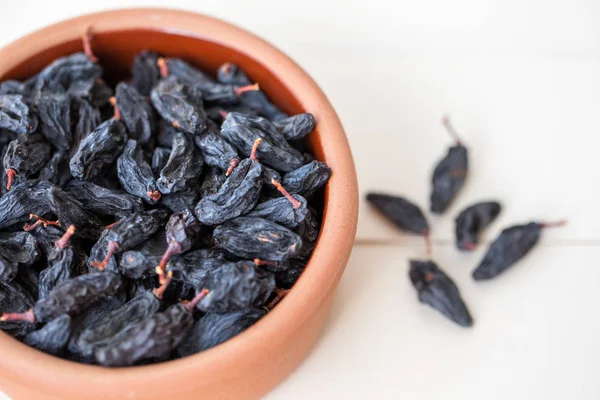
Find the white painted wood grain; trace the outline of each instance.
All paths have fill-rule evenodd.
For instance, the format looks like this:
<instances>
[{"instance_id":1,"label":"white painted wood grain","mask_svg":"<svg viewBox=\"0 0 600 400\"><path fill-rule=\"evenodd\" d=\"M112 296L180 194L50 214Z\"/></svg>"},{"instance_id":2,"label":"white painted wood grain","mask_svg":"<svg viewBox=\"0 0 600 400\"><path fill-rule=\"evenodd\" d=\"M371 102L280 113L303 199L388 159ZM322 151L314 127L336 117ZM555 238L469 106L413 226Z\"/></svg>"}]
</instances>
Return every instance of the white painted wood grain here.
<instances>
[{"instance_id":1,"label":"white painted wood grain","mask_svg":"<svg viewBox=\"0 0 600 400\"><path fill-rule=\"evenodd\" d=\"M596 375L597 360L600 355L598 340L600 328L596 314L600 281L600 269L591 267L589 261L600 257L600 248L584 246L540 247L520 264L493 281L479 284L470 279L471 267L479 256L464 257L447 247L435 249L442 268L455 279L476 323L472 329L460 328L418 301L407 276L407 260L420 252L419 248L366 247L358 246L354 250L351 260L341 282L331 318L324 335L313 352L300 368L266 399L272 400L321 399L484 399L488 400L567 399L591 400L600 398Z\"/></svg>"}]
</instances>

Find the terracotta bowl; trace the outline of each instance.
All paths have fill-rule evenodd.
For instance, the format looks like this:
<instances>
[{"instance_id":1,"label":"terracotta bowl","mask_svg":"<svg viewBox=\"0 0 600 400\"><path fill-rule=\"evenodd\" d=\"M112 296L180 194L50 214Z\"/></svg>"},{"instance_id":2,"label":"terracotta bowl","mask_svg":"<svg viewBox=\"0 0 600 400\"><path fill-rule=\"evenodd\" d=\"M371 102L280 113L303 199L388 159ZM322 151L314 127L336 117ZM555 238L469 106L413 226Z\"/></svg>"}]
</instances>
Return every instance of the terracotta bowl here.
<instances>
[{"instance_id":1,"label":"terracotta bowl","mask_svg":"<svg viewBox=\"0 0 600 400\"><path fill-rule=\"evenodd\" d=\"M261 397L288 375L306 356L321 333L330 309L334 293L349 257L355 235L358 209L357 181L351 153L343 128L334 110L323 93L309 76L289 58L272 46L248 32L218 20L198 14L162 9L134 9L98 13L66 21L35 32L0 50L0 79L23 79L37 72L57 57L81 50L80 34L90 25L94 33L93 48L109 78L126 76L134 56L143 49L150 49L169 56L181 57L212 72L223 62L230 61L239 64L283 110L291 114L308 111L316 115L317 129L308 138L316 157L329 165L334 172L325 192L323 225L317 247L304 273L291 291L275 309L247 331L217 347L190 357L148 366L109 369L75 363L50 356L28 347L4 334L0 333L0 389L14 399L199 399L252 399Z\"/></svg>"}]
</instances>

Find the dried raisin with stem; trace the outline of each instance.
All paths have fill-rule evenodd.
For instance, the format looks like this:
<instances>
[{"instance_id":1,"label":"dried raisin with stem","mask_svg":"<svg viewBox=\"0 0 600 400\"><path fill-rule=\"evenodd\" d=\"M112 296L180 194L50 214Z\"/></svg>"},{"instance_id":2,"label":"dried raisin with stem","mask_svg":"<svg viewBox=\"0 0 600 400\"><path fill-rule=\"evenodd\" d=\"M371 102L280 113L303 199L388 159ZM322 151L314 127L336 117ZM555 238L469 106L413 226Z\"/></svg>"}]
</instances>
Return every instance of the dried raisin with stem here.
<instances>
[{"instance_id":1,"label":"dried raisin with stem","mask_svg":"<svg viewBox=\"0 0 600 400\"><path fill-rule=\"evenodd\" d=\"M185 254L177 255L168 261L166 271L172 273L172 280L181 281L199 290L204 287L207 274L211 271L219 267L228 261L226 255L223 251L216 249L201 249L189 252Z\"/></svg>"},{"instance_id":2,"label":"dried raisin with stem","mask_svg":"<svg viewBox=\"0 0 600 400\"><path fill-rule=\"evenodd\" d=\"M61 356L67 344L71 334L71 316L64 314L51 321L43 327L37 330L31 332L24 337L23 342L28 345L37 349L45 353L57 356Z\"/></svg>"},{"instance_id":3,"label":"dried raisin with stem","mask_svg":"<svg viewBox=\"0 0 600 400\"><path fill-rule=\"evenodd\" d=\"M234 337L247 329L255 323L267 313L263 310L257 309L251 309L247 310L226 313L215 313L211 312L204 315L199 321L195 323L188 336L176 349L177 354L182 357L194 354L216 346Z\"/></svg>"},{"instance_id":4,"label":"dried raisin with stem","mask_svg":"<svg viewBox=\"0 0 600 400\"><path fill-rule=\"evenodd\" d=\"M166 236L164 231L158 231L146 242L131 250L126 251L121 254L118 265L119 272L123 275L131 279L138 279L147 278L155 275L155 270L168 246L166 242Z\"/></svg>"},{"instance_id":5,"label":"dried raisin with stem","mask_svg":"<svg viewBox=\"0 0 600 400\"><path fill-rule=\"evenodd\" d=\"M158 84L152 89L150 97L155 108L162 118L178 129L193 135L202 132L206 127L206 114L204 109L202 93L194 86L186 84L174 76L170 76L160 80Z\"/></svg>"},{"instance_id":6,"label":"dried raisin with stem","mask_svg":"<svg viewBox=\"0 0 600 400\"><path fill-rule=\"evenodd\" d=\"M240 98L241 103L255 112L271 120L275 121L289 117L284 113L276 106L272 102L271 103L263 91L250 91L243 94ZM248 85L252 83L243 70L235 64L231 63L225 63L219 67L217 74L217 79L222 83L241 85Z\"/></svg>"},{"instance_id":7,"label":"dried raisin with stem","mask_svg":"<svg viewBox=\"0 0 600 400\"><path fill-rule=\"evenodd\" d=\"M29 134L37 130L38 120L37 116L24 100L22 95L6 95L0 95L0 128L9 130L21 134Z\"/></svg>"},{"instance_id":8,"label":"dried raisin with stem","mask_svg":"<svg viewBox=\"0 0 600 400\"><path fill-rule=\"evenodd\" d=\"M70 113L71 107L71 99L66 94L58 93L43 93L35 98L35 103L39 120L39 130L46 140L56 148L65 151L71 148L73 141L73 135L71 129L71 117Z\"/></svg>"},{"instance_id":9,"label":"dried raisin with stem","mask_svg":"<svg viewBox=\"0 0 600 400\"><path fill-rule=\"evenodd\" d=\"M299 235L286 228L275 223L262 218L254 217L238 217L219 226L215 230L213 235L216 246L232 254L242 258L251 259L259 259L275 261L281 261L287 258L295 256L302 246L302 240Z\"/></svg>"},{"instance_id":10,"label":"dried raisin with stem","mask_svg":"<svg viewBox=\"0 0 600 400\"><path fill-rule=\"evenodd\" d=\"M366 199L370 203L387 219L395 224L399 229L421 235L425 237L429 247L429 227L428 223L419 207L407 199L402 197L378 193L368 193Z\"/></svg>"},{"instance_id":11,"label":"dried raisin with stem","mask_svg":"<svg viewBox=\"0 0 600 400\"><path fill-rule=\"evenodd\" d=\"M151 168L154 175L159 176L161 171L166 165L170 156L171 150L170 148L160 147L156 147L153 152L152 157L151 164Z\"/></svg>"},{"instance_id":12,"label":"dried raisin with stem","mask_svg":"<svg viewBox=\"0 0 600 400\"><path fill-rule=\"evenodd\" d=\"M455 219L456 247L460 250L467 251L471 251L475 249L481 232L494 221L501 211L501 207L500 203L493 201L488 202L482 202L473 204L462 211Z\"/></svg>"},{"instance_id":13,"label":"dried raisin with stem","mask_svg":"<svg viewBox=\"0 0 600 400\"><path fill-rule=\"evenodd\" d=\"M8 177L6 189L9 191L16 179L20 183L30 176L39 172L50 159L52 151L51 147L41 134L32 134L30 135L22 135L8 144L6 152L3 159L3 167Z\"/></svg>"},{"instance_id":14,"label":"dried raisin with stem","mask_svg":"<svg viewBox=\"0 0 600 400\"><path fill-rule=\"evenodd\" d=\"M72 196L82 204L84 208L97 215L102 216L108 216L120 218L142 210L143 206L141 199L123 192L110 189L100 186L90 182L78 180L72 180L66 187L67 193Z\"/></svg>"},{"instance_id":15,"label":"dried raisin with stem","mask_svg":"<svg viewBox=\"0 0 600 400\"><path fill-rule=\"evenodd\" d=\"M9 283L1 282L0 280L0 310L4 311L9 310L16 312L25 312L33 307L35 301L31 294L22 285L15 281ZM2 321L0 318L0 329L11 336L20 338L24 336L33 329L33 326L25 321L18 320L6 321Z\"/></svg>"},{"instance_id":16,"label":"dried raisin with stem","mask_svg":"<svg viewBox=\"0 0 600 400\"><path fill-rule=\"evenodd\" d=\"M262 166L254 157L255 151L251 154L251 158L245 159L235 168L231 174L219 189L217 193L201 198L195 209L196 215L199 221L206 225L216 225L232 219L247 213L253 209L259 197L263 182L261 177L262 173ZM256 147L262 141L258 138Z\"/></svg>"},{"instance_id":17,"label":"dried raisin with stem","mask_svg":"<svg viewBox=\"0 0 600 400\"><path fill-rule=\"evenodd\" d=\"M412 283L418 293L419 301L432 307L454 322L463 327L471 327L473 324L473 320L465 304L460 295L459 290L451 278L444 273L433 261L410 260L410 265L409 276Z\"/></svg>"},{"instance_id":18,"label":"dried raisin with stem","mask_svg":"<svg viewBox=\"0 0 600 400\"><path fill-rule=\"evenodd\" d=\"M76 234L78 237L96 240L100 235L103 229L103 224L95 215L91 213L77 200L58 187L52 187L48 193L48 200L51 210L58 218L59 223L64 227L75 226L77 230Z\"/></svg>"},{"instance_id":19,"label":"dried raisin with stem","mask_svg":"<svg viewBox=\"0 0 600 400\"><path fill-rule=\"evenodd\" d=\"M44 89L53 93L59 93L67 91L73 86L74 87L83 82L88 83L90 87L102 75L102 68L91 60L86 54L81 52L72 54L58 59L49 65L37 76L36 81L44 81Z\"/></svg>"},{"instance_id":20,"label":"dried raisin with stem","mask_svg":"<svg viewBox=\"0 0 600 400\"><path fill-rule=\"evenodd\" d=\"M26 321L31 323L38 322L45 323L63 314L67 314L74 316L84 311L95 302L102 298L115 295L122 287L123 283L119 274L108 272L100 272L82 275L63 282L52 289L46 298L38 300L33 307L33 308L21 313L5 313L0 317L0 321Z\"/></svg>"},{"instance_id":21,"label":"dried raisin with stem","mask_svg":"<svg viewBox=\"0 0 600 400\"><path fill-rule=\"evenodd\" d=\"M196 88L201 92L205 102L225 104L238 103L244 93L259 90L258 85L249 83L242 85L221 84L217 82L209 76L180 59L159 59L157 63L160 67L162 76L174 76L187 84Z\"/></svg>"},{"instance_id":22,"label":"dried raisin with stem","mask_svg":"<svg viewBox=\"0 0 600 400\"><path fill-rule=\"evenodd\" d=\"M486 280L494 278L507 270L532 250L539 240L543 229L550 227L565 225L566 221L559 221L551 223L531 222L524 225L517 225L504 229L489 247L484 257L472 274L474 281Z\"/></svg>"},{"instance_id":23,"label":"dried raisin with stem","mask_svg":"<svg viewBox=\"0 0 600 400\"><path fill-rule=\"evenodd\" d=\"M85 327L77 337L72 346L82 357L92 357L96 349L109 345L113 338L120 333L150 317L156 313L160 306L160 301L150 292L143 292L119 308L108 313L104 316L93 323Z\"/></svg>"},{"instance_id":24,"label":"dried raisin with stem","mask_svg":"<svg viewBox=\"0 0 600 400\"><path fill-rule=\"evenodd\" d=\"M116 103L121 119L127 128L128 133L130 137L144 144L149 142L153 134L154 128L154 117L152 107L146 101L142 95L138 93L136 89L126 83L122 82L116 86L115 95L116 93Z\"/></svg>"},{"instance_id":25,"label":"dried raisin with stem","mask_svg":"<svg viewBox=\"0 0 600 400\"><path fill-rule=\"evenodd\" d=\"M199 302L198 306L202 311L209 312L227 312L245 310L250 308L263 306L269 298L275 287L275 279L273 274L258 267L252 262L248 261L226 263L215 269L209 272L204 282L204 287L208 289L209 293Z\"/></svg>"},{"instance_id":26,"label":"dried raisin with stem","mask_svg":"<svg viewBox=\"0 0 600 400\"><path fill-rule=\"evenodd\" d=\"M159 276L159 281L164 284L164 271L168 260L174 255L182 253L191 249L201 231L201 225L190 210L186 209L184 211L171 215L165 227L166 239L168 246L159 263L156 269Z\"/></svg>"},{"instance_id":27,"label":"dried raisin with stem","mask_svg":"<svg viewBox=\"0 0 600 400\"><path fill-rule=\"evenodd\" d=\"M160 79L160 72L157 64L158 56L156 53L146 50L144 50L135 57L131 68L132 84L134 88L138 91L140 95L148 97L153 87L157 84Z\"/></svg>"},{"instance_id":28,"label":"dried raisin with stem","mask_svg":"<svg viewBox=\"0 0 600 400\"><path fill-rule=\"evenodd\" d=\"M191 138L183 132L179 132L174 138L170 156L165 167L161 170L160 175L157 181L158 188L162 194L168 194L184 190L188 186L193 182L197 180L202 171L203 161L200 151L195 146Z\"/></svg>"},{"instance_id":29,"label":"dried raisin with stem","mask_svg":"<svg viewBox=\"0 0 600 400\"><path fill-rule=\"evenodd\" d=\"M293 194L299 194L309 200L315 193L318 190L325 185L331 176L331 170L325 163L315 160L293 171L286 173L283 177L282 183L286 190Z\"/></svg>"},{"instance_id":30,"label":"dried raisin with stem","mask_svg":"<svg viewBox=\"0 0 600 400\"><path fill-rule=\"evenodd\" d=\"M133 365L138 362L147 359L154 359L166 356L186 337L194 322L193 316L191 311L199 300L206 295L206 291L202 291L198 297L187 304L174 304L162 312L156 313L117 335L105 345L93 351L95 358L98 363L105 366L124 366Z\"/></svg>"},{"instance_id":31,"label":"dried raisin with stem","mask_svg":"<svg viewBox=\"0 0 600 400\"><path fill-rule=\"evenodd\" d=\"M138 145L136 140L131 139L127 141L122 153L117 160L117 171L119 180L127 193L141 198L149 204L156 204L161 197L161 194L157 187L155 179L150 166L144 159L143 151Z\"/></svg>"},{"instance_id":32,"label":"dried raisin with stem","mask_svg":"<svg viewBox=\"0 0 600 400\"><path fill-rule=\"evenodd\" d=\"M284 172L288 172L300 167L304 164L303 155L289 145L281 135L275 130L275 132L268 132L255 126L247 125L242 119L240 114L234 113L229 113L222 125L221 130L222 135L232 144L236 147L239 152L245 156L250 156L255 141L258 137L262 139L261 145L257 153L257 157L265 164L273 168Z\"/></svg>"},{"instance_id":33,"label":"dried raisin with stem","mask_svg":"<svg viewBox=\"0 0 600 400\"><path fill-rule=\"evenodd\" d=\"M70 161L70 168L72 177L83 180L92 180L101 174L106 171L107 167L113 164L121 152L127 139L126 130L124 124L120 121L116 119L111 119L104 122L82 140L77 151Z\"/></svg>"},{"instance_id":34,"label":"dried raisin with stem","mask_svg":"<svg viewBox=\"0 0 600 400\"><path fill-rule=\"evenodd\" d=\"M436 166L432 178L432 191L430 199L431 203L430 208L433 213L442 214L448 207L457 194L463 186L468 172L468 162L467 151L447 117L443 119L444 125L455 140L455 145L449 148L448 153Z\"/></svg>"},{"instance_id":35,"label":"dried raisin with stem","mask_svg":"<svg viewBox=\"0 0 600 400\"><path fill-rule=\"evenodd\" d=\"M290 141L303 139L305 137L314 130L316 123L314 116L309 113L302 113L272 122L277 128L284 138Z\"/></svg>"},{"instance_id":36,"label":"dried raisin with stem","mask_svg":"<svg viewBox=\"0 0 600 400\"><path fill-rule=\"evenodd\" d=\"M86 100L73 100L71 114L77 115L74 119L76 122L73 134L73 145L72 149L73 153L77 150L82 140L90 133L96 129L101 122L101 118L100 111L89 102Z\"/></svg>"},{"instance_id":37,"label":"dried raisin with stem","mask_svg":"<svg viewBox=\"0 0 600 400\"><path fill-rule=\"evenodd\" d=\"M238 158L237 152L229 142L219 134L210 132L206 132L195 137L196 146L201 150L206 165L219 168L223 170L228 170L231 164L231 160Z\"/></svg>"},{"instance_id":38,"label":"dried raisin with stem","mask_svg":"<svg viewBox=\"0 0 600 400\"><path fill-rule=\"evenodd\" d=\"M31 266L41 259L41 254L38 243L34 236L27 232L20 232L8 233L0 232L0 255L10 261L29 266Z\"/></svg>"},{"instance_id":39,"label":"dried raisin with stem","mask_svg":"<svg viewBox=\"0 0 600 400\"><path fill-rule=\"evenodd\" d=\"M156 209L148 211L144 211L133 214L123 218L106 230L106 236L103 238L106 243L106 250L104 258L90 257L92 266L103 270L109 262L112 256L121 252L132 249L146 241L164 225L168 216L166 210ZM98 243L94 246L101 246L102 244Z\"/></svg>"},{"instance_id":40,"label":"dried raisin with stem","mask_svg":"<svg viewBox=\"0 0 600 400\"><path fill-rule=\"evenodd\" d=\"M47 260L48 266L40 272L38 287L39 299L45 298L54 287L61 282L66 281L72 278L86 273L87 255L79 248L68 244L71 237L75 232L75 227L70 226L65 233L56 243L55 247L49 255Z\"/></svg>"},{"instance_id":41,"label":"dried raisin with stem","mask_svg":"<svg viewBox=\"0 0 600 400\"><path fill-rule=\"evenodd\" d=\"M247 214L248 217L261 217L291 229L295 228L303 222L308 212L306 199L299 195L291 195L282 187L280 183L273 179L271 183L284 195L281 197L270 199L258 204L252 211Z\"/></svg>"},{"instance_id":42,"label":"dried raisin with stem","mask_svg":"<svg viewBox=\"0 0 600 400\"><path fill-rule=\"evenodd\" d=\"M48 199L48 192L54 185L47 181L39 180L30 180L15 186L6 194L0 198L0 228L4 228L17 223L28 220L30 214L44 215L51 211Z\"/></svg>"}]
</instances>

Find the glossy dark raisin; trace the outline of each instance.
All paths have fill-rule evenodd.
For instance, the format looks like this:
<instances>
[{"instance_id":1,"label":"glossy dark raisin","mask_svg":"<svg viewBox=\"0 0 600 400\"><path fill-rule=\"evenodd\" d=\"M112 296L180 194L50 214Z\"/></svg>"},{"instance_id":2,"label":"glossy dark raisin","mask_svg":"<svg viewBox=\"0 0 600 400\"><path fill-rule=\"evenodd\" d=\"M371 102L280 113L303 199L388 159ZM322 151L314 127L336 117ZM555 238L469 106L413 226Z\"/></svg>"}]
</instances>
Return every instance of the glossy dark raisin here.
<instances>
[{"instance_id":1,"label":"glossy dark raisin","mask_svg":"<svg viewBox=\"0 0 600 400\"><path fill-rule=\"evenodd\" d=\"M71 107L71 100L66 94L45 93L35 98L35 103L39 119L39 130L49 143L58 149L66 151L71 148L73 141L73 135L71 129L71 117L70 113Z\"/></svg>"},{"instance_id":2,"label":"glossy dark raisin","mask_svg":"<svg viewBox=\"0 0 600 400\"><path fill-rule=\"evenodd\" d=\"M276 261L281 261L287 258L292 257L299 251L302 246L302 240L300 236L288 229L275 223L262 218L252 217L239 217L218 226L213 233L214 240L217 247L223 249L232 254L242 258L251 259L260 259Z\"/></svg>"},{"instance_id":3,"label":"glossy dark raisin","mask_svg":"<svg viewBox=\"0 0 600 400\"><path fill-rule=\"evenodd\" d=\"M158 188L162 194L168 194L181 191L191 184L191 182L196 181L202 172L203 160L200 152L195 146L192 139L184 133L179 132L175 137L169 158L165 166L161 171L157 182Z\"/></svg>"},{"instance_id":4,"label":"glossy dark raisin","mask_svg":"<svg viewBox=\"0 0 600 400\"><path fill-rule=\"evenodd\" d=\"M208 312L227 312L245 310L254 307L260 307L264 305L273 291L275 286L275 279L272 273L268 272L249 261L242 261L235 263L226 263L209 272L204 282L204 287L208 289L209 293L199 302L198 307L202 310Z\"/></svg>"},{"instance_id":5,"label":"glossy dark raisin","mask_svg":"<svg viewBox=\"0 0 600 400\"><path fill-rule=\"evenodd\" d=\"M41 351L56 356L61 356L67 344L71 334L71 316L64 314L51 321L43 327L26 335L23 340L24 343Z\"/></svg>"},{"instance_id":6,"label":"glossy dark raisin","mask_svg":"<svg viewBox=\"0 0 600 400\"><path fill-rule=\"evenodd\" d=\"M493 202L482 202L471 205L462 211L455 220L456 245L459 250L470 251L475 250L481 232L494 221L501 211L501 207L500 203L492 201Z\"/></svg>"},{"instance_id":7,"label":"glossy dark raisin","mask_svg":"<svg viewBox=\"0 0 600 400\"><path fill-rule=\"evenodd\" d=\"M125 125L130 138L137 140L142 144L148 143L152 136L154 129L154 117L152 107L146 101L142 95L138 93L135 88L121 81L116 87L115 93L116 95L116 103L121 119Z\"/></svg>"},{"instance_id":8,"label":"glossy dark raisin","mask_svg":"<svg viewBox=\"0 0 600 400\"><path fill-rule=\"evenodd\" d=\"M176 349L177 354L182 357L194 354L216 346L232 338L250 327L266 314L265 310L255 309L231 312L229 313L206 313L194 326L187 337Z\"/></svg>"},{"instance_id":9,"label":"glossy dark raisin","mask_svg":"<svg viewBox=\"0 0 600 400\"><path fill-rule=\"evenodd\" d=\"M444 123L451 134L455 139L456 144L448 149L448 153L436 166L432 178L432 184L431 203L430 208L433 213L441 214L446 210L452 201L463 186L468 172L468 153L466 147L464 147L447 118L445 118Z\"/></svg>"},{"instance_id":10,"label":"glossy dark raisin","mask_svg":"<svg viewBox=\"0 0 600 400\"><path fill-rule=\"evenodd\" d=\"M304 164L303 155L289 145L277 130L269 132L257 126L248 124L245 117L240 114L231 112L227 117L223 123L221 133L229 142L235 146L240 153L247 157L252 153L253 146L256 139L261 138L261 144L257 152L257 158L263 163L273 168L281 171L288 172L300 167Z\"/></svg>"},{"instance_id":11,"label":"glossy dark raisin","mask_svg":"<svg viewBox=\"0 0 600 400\"><path fill-rule=\"evenodd\" d=\"M104 216L108 216L120 218L142 210L143 205L141 199L122 192L102 187L90 182L77 180L72 180L66 188L67 193L79 201L84 207L84 208L97 215Z\"/></svg>"},{"instance_id":12,"label":"glossy dark raisin","mask_svg":"<svg viewBox=\"0 0 600 400\"><path fill-rule=\"evenodd\" d=\"M533 222L523 225L517 225L504 229L489 247L484 257L472 274L474 281L486 280L494 278L507 270L531 251L535 246L539 240L543 229L552 226L560 226L564 224L564 220L556 223L547 223Z\"/></svg>"},{"instance_id":13,"label":"glossy dark raisin","mask_svg":"<svg viewBox=\"0 0 600 400\"><path fill-rule=\"evenodd\" d=\"M309 200L315 193L318 190L326 184L331 175L331 170L325 163L318 161L313 161L293 171L286 173L283 177L282 183L286 190L293 194L299 194Z\"/></svg>"},{"instance_id":14,"label":"glossy dark raisin","mask_svg":"<svg viewBox=\"0 0 600 400\"><path fill-rule=\"evenodd\" d=\"M216 193L202 198L196 206L195 210L198 220L205 225L216 225L245 214L253 209L258 199L263 182L261 177L262 171L261 163L251 159L244 159L233 171Z\"/></svg>"},{"instance_id":15,"label":"glossy dark raisin","mask_svg":"<svg viewBox=\"0 0 600 400\"><path fill-rule=\"evenodd\" d=\"M155 204L161 199L161 194L158 190L157 185L151 167L144 159L143 152L141 148L136 140L131 139L127 141L122 153L117 160L117 169L119 180L124 189L130 194L135 196L141 198L149 204Z\"/></svg>"},{"instance_id":16,"label":"glossy dark raisin","mask_svg":"<svg viewBox=\"0 0 600 400\"><path fill-rule=\"evenodd\" d=\"M150 51L144 50L135 57L131 68L132 84L135 89L143 96L149 96L152 89L158 82L160 79L160 73L157 65L158 57L156 53Z\"/></svg>"},{"instance_id":17,"label":"glossy dark raisin","mask_svg":"<svg viewBox=\"0 0 600 400\"><path fill-rule=\"evenodd\" d=\"M473 320L466 306L461 297L458 289L454 282L432 261L410 260L410 264L409 277L418 294L419 301L432 307L457 324L464 327L471 327L473 324Z\"/></svg>"},{"instance_id":18,"label":"glossy dark raisin","mask_svg":"<svg viewBox=\"0 0 600 400\"><path fill-rule=\"evenodd\" d=\"M77 151L70 162L70 168L72 177L83 180L91 180L106 171L107 167L115 162L124 147L127 138L125 126L121 121L115 119L111 119L102 123L92 132L83 139Z\"/></svg>"},{"instance_id":19,"label":"glossy dark raisin","mask_svg":"<svg viewBox=\"0 0 600 400\"><path fill-rule=\"evenodd\" d=\"M163 79L152 89L151 96L152 103L162 118L178 129L191 134L198 134L206 128L206 115L204 110L202 94L195 86L189 85L173 76L170 76Z\"/></svg>"},{"instance_id":20,"label":"glossy dark raisin","mask_svg":"<svg viewBox=\"0 0 600 400\"><path fill-rule=\"evenodd\" d=\"M8 95L0 95L0 128L9 130L21 134L28 134L33 132L37 129L38 123L38 118L24 100L22 95Z\"/></svg>"}]
</instances>

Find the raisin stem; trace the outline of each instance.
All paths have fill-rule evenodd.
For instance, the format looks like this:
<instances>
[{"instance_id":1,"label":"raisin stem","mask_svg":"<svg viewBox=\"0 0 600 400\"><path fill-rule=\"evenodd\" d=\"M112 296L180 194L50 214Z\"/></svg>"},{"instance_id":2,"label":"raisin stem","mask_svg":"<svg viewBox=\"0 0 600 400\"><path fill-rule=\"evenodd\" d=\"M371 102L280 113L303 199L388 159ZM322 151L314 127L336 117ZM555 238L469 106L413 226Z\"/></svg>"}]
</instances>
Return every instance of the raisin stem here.
<instances>
[{"instance_id":1,"label":"raisin stem","mask_svg":"<svg viewBox=\"0 0 600 400\"><path fill-rule=\"evenodd\" d=\"M153 293L158 299L162 299L164 294L172 279L173 273L172 271L169 271L165 279L161 282L159 287L154 289L153 288Z\"/></svg>"},{"instance_id":2,"label":"raisin stem","mask_svg":"<svg viewBox=\"0 0 600 400\"><path fill-rule=\"evenodd\" d=\"M84 52L90 60L91 61L95 63L99 60L98 59L94 54L92 50L91 43L91 41L93 37L92 31L92 27L90 26L89 25L82 36L82 40L83 48Z\"/></svg>"},{"instance_id":3,"label":"raisin stem","mask_svg":"<svg viewBox=\"0 0 600 400\"><path fill-rule=\"evenodd\" d=\"M567 224L567 220L558 220L560 221L546 222L540 223L541 228L558 227L559 227L563 226Z\"/></svg>"},{"instance_id":4,"label":"raisin stem","mask_svg":"<svg viewBox=\"0 0 600 400\"><path fill-rule=\"evenodd\" d=\"M249 158L255 161L258 161L257 156L257 151L258 147L262 140L262 138L257 138L259 139L256 139L253 145L250 156Z\"/></svg>"},{"instance_id":5,"label":"raisin stem","mask_svg":"<svg viewBox=\"0 0 600 400\"><path fill-rule=\"evenodd\" d=\"M244 93L250 91L256 91L260 90L259 84L257 83L240 87L237 87L234 89L237 96L239 96Z\"/></svg>"},{"instance_id":6,"label":"raisin stem","mask_svg":"<svg viewBox=\"0 0 600 400\"><path fill-rule=\"evenodd\" d=\"M114 110L113 119L119 120L121 119L121 115L117 105L116 97L115 96L111 96L109 100L110 104L112 105Z\"/></svg>"},{"instance_id":7,"label":"raisin stem","mask_svg":"<svg viewBox=\"0 0 600 400\"><path fill-rule=\"evenodd\" d=\"M199 302L211 292L207 289L203 289L201 292L185 305L186 309L190 312L192 312Z\"/></svg>"},{"instance_id":8,"label":"raisin stem","mask_svg":"<svg viewBox=\"0 0 600 400\"><path fill-rule=\"evenodd\" d=\"M233 66L231 63L227 62L228 63L224 63L220 68L221 70L225 75L229 75L233 67Z\"/></svg>"},{"instance_id":9,"label":"raisin stem","mask_svg":"<svg viewBox=\"0 0 600 400\"><path fill-rule=\"evenodd\" d=\"M233 158L230 162L229 167L225 174L225 176L229 176L233 171L239 164L240 160L237 158Z\"/></svg>"},{"instance_id":10,"label":"raisin stem","mask_svg":"<svg viewBox=\"0 0 600 400\"><path fill-rule=\"evenodd\" d=\"M34 323L35 321L35 316L32 309L30 309L22 313L3 313L1 317L0 316L0 321L25 321L30 323Z\"/></svg>"},{"instance_id":11,"label":"raisin stem","mask_svg":"<svg viewBox=\"0 0 600 400\"><path fill-rule=\"evenodd\" d=\"M110 229L115 226L121 221L119 220L116 221L110 224L105 226L104 228L106 229Z\"/></svg>"},{"instance_id":12,"label":"raisin stem","mask_svg":"<svg viewBox=\"0 0 600 400\"><path fill-rule=\"evenodd\" d=\"M223 120L226 119L229 113L229 112L224 110L220 110L219 113L219 114Z\"/></svg>"},{"instance_id":13,"label":"raisin stem","mask_svg":"<svg viewBox=\"0 0 600 400\"><path fill-rule=\"evenodd\" d=\"M159 57L157 61L157 65L158 65L161 77L165 78L166 77L167 77L169 73L168 71L168 67L167 63L168 59L163 57Z\"/></svg>"},{"instance_id":14,"label":"raisin stem","mask_svg":"<svg viewBox=\"0 0 600 400\"><path fill-rule=\"evenodd\" d=\"M431 242L430 233L429 231L426 231L424 234L425 243L426 247L426 253L427 255L431 255L432 251L432 246Z\"/></svg>"},{"instance_id":15,"label":"raisin stem","mask_svg":"<svg viewBox=\"0 0 600 400\"><path fill-rule=\"evenodd\" d=\"M458 146L462 146L462 141L461 141L459 136L451 123L449 117L445 115L442 119L442 122L448 132L455 141Z\"/></svg>"},{"instance_id":16,"label":"raisin stem","mask_svg":"<svg viewBox=\"0 0 600 400\"><path fill-rule=\"evenodd\" d=\"M119 247L116 242L112 241L108 241L107 253L104 259L100 262L97 261L93 261L91 265L98 269L103 270L105 269L114 253L119 250Z\"/></svg>"},{"instance_id":17,"label":"raisin stem","mask_svg":"<svg viewBox=\"0 0 600 400\"><path fill-rule=\"evenodd\" d=\"M156 272L159 277L159 283L163 284L165 281L165 273L164 275L166 265L169 259L174 255L179 254L182 250L181 245L175 241L171 241L169 245L162 257L159 264L156 268Z\"/></svg>"},{"instance_id":18,"label":"raisin stem","mask_svg":"<svg viewBox=\"0 0 600 400\"><path fill-rule=\"evenodd\" d=\"M154 201L156 201L160 200L161 196L161 193L157 190L153 191L148 191L147 194L150 199Z\"/></svg>"},{"instance_id":19,"label":"raisin stem","mask_svg":"<svg viewBox=\"0 0 600 400\"><path fill-rule=\"evenodd\" d=\"M67 246L70 239L74 234L76 230L75 226L74 225L70 225L65 233L55 244L56 248L63 249Z\"/></svg>"},{"instance_id":20,"label":"raisin stem","mask_svg":"<svg viewBox=\"0 0 600 400\"><path fill-rule=\"evenodd\" d=\"M266 311L270 311L288 294L290 290L288 289L281 289L277 287L275 287L274 291L276 294L275 298L264 307Z\"/></svg>"},{"instance_id":21,"label":"raisin stem","mask_svg":"<svg viewBox=\"0 0 600 400\"><path fill-rule=\"evenodd\" d=\"M279 262L275 261L268 260L264 260L257 258L256 257L253 261L257 266L266 265L275 267L279 265Z\"/></svg>"},{"instance_id":22,"label":"raisin stem","mask_svg":"<svg viewBox=\"0 0 600 400\"><path fill-rule=\"evenodd\" d=\"M61 226L60 221L52 221L45 219L38 215L34 214L30 214L29 217L31 219L36 219L37 221L33 224L26 223L24 227L25 232L26 231L30 231L34 230L37 226L44 225L42 226L46 227L49 225L55 226L60 228Z\"/></svg>"},{"instance_id":23,"label":"raisin stem","mask_svg":"<svg viewBox=\"0 0 600 400\"><path fill-rule=\"evenodd\" d=\"M10 169L6 169L6 173L8 178L7 181L6 189L9 190L10 190L11 187L14 179L16 175L16 170L12 168L8 168Z\"/></svg>"},{"instance_id":24,"label":"raisin stem","mask_svg":"<svg viewBox=\"0 0 600 400\"><path fill-rule=\"evenodd\" d=\"M297 200L282 186L280 182L276 181L274 178L270 181L282 195L288 199L291 203L294 209L298 209L302 206L301 202Z\"/></svg>"}]
</instances>

